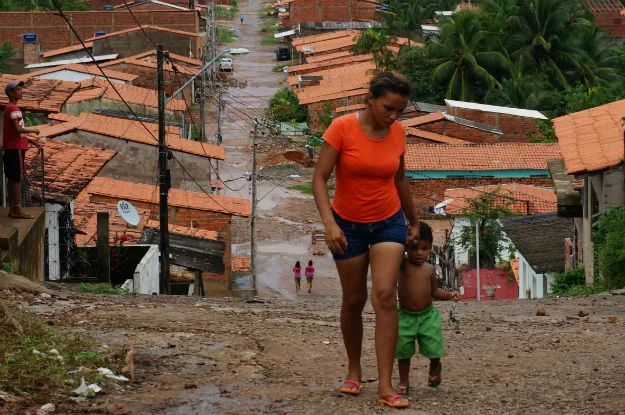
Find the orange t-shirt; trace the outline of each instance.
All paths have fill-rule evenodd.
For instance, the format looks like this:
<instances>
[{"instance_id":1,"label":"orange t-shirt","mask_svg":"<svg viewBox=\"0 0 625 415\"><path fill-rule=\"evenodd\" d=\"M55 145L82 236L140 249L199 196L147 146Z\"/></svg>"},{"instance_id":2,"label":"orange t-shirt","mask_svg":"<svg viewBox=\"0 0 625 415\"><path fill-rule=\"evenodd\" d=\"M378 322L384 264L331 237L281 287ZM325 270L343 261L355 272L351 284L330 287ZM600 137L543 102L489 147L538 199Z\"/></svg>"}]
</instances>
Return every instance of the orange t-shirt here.
<instances>
[{"instance_id":1,"label":"orange t-shirt","mask_svg":"<svg viewBox=\"0 0 625 415\"><path fill-rule=\"evenodd\" d=\"M332 208L342 218L353 222L364 223L377 222L388 218L397 212L401 206L394 179L400 164L400 158L406 152L406 139L404 127L398 122L392 123L386 137L382 139L371 139L363 131L355 113L343 116L334 120L323 136L324 141L340 153L335 165L336 187Z\"/></svg>"}]
</instances>

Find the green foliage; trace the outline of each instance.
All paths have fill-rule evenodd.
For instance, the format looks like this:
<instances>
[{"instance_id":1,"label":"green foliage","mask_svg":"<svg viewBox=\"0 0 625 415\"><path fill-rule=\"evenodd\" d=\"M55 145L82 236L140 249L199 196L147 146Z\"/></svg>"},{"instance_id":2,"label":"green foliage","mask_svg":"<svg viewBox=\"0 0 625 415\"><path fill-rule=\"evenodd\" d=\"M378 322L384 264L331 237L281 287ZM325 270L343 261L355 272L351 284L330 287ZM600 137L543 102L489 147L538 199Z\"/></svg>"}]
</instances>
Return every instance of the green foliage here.
<instances>
[{"instance_id":1,"label":"green foliage","mask_svg":"<svg viewBox=\"0 0 625 415\"><path fill-rule=\"evenodd\" d=\"M380 31L369 28L359 34L356 44L351 49L352 52L356 54L372 54L374 62L379 70L386 70L391 66L394 59L394 54L387 46L393 42L396 38L395 36L387 33L383 30Z\"/></svg>"},{"instance_id":2,"label":"green foliage","mask_svg":"<svg viewBox=\"0 0 625 415\"><path fill-rule=\"evenodd\" d=\"M0 11L42 11L57 10L52 0L0 0ZM80 11L84 11L88 10L87 3L83 0L57 0L62 10Z\"/></svg>"},{"instance_id":3,"label":"green foliage","mask_svg":"<svg viewBox=\"0 0 625 415\"><path fill-rule=\"evenodd\" d=\"M305 122L308 116L306 106L299 106L299 101L297 96L294 92L287 88L284 88L277 91L275 95L271 99L269 103L269 111L272 118L275 122Z\"/></svg>"},{"instance_id":4,"label":"green foliage","mask_svg":"<svg viewBox=\"0 0 625 415\"><path fill-rule=\"evenodd\" d=\"M514 214L509 208L513 201L499 196L499 188L491 192L486 192L481 194L475 198L467 200L467 206L463 211L462 216L468 219L469 225L464 226L461 230L456 242L464 249L467 249L472 260L476 257L476 224L479 224L479 241L480 267L489 268L495 265L495 261L500 255L501 243L505 238L505 234L498 220L504 217L513 216Z\"/></svg>"},{"instance_id":5,"label":"green foliage","mask_svg":"<svg viewBox=\"0 0 625 415\"><path fill-rule=\"evenodd\" d=\"M326 101L322 110L317 111L317 114L321 122L324 127L324 130L328 128L332 122L333 120L333 113L332 108L329 102L327 101Z\"/></svg>"},{"instance_id":6,"label":"green foliage","mask_svg":"<svg viewBox=\"0 0 625 415\"><path fill-rule=\"evenodd\" d=\"M7 61L15 56L15 50L11 46L10 42L6 39L0 48L0 73L9 73L9 67Z\"/></svg>"},{"instance_id":7,"label":"green foliage","mask_svg":"<svg viewBox=\"0 0 625 415\"><path fill-rule=\"evenodd\" d=\"M11 306L10 301L2 299L4 306L0 308L0 377L0 390L27 395L33 402L45 403L51 395L56 395L60 392L67 393L79 385L80 377L76 375L68 375L67 372L82 366L86 369L81 375L88 381L95 381L97 376L95 370L99 367L108 367L114 369L110 360L98 351L92 338L65 330L52 327L42 318L33 313ZM56 349L62 359L51 353L50 349Z\"/></svg>"},{"instance_id":8,"label":"green foliage","mask_svg":"<svg viewBox=\"0 0 625 415\"><path fill-rule=\"evenodd\" d=\"M387 14L386 27L390 34L407 37L410 45L410 38L420 31L421 25L425 19L434 18L434 11L438 5L434 3L423 0L393 0L388 3L390 13Z\"/></svg>"},{"instance_id":9,"label":"green foliage","mask_svg":"<svg viewBox=\"0 0 625 415\"><path fill-rule=\"evenodd\" d=\"M282 65L277 65L272 68L272 72L283 72L284 68L285 68L289 65L280 64Z\"/></svg>"},{"instance_id":10,"label":"green foliage","mask_svg":"<svg viewBox=\"0 0 625 415\"><path fill-rule=\"evenodd\" d=\"M216 5L215 5L213 9L216 17L226 17L229 19L233 19L235 16L236 10L233 8L227 8L222 6Z\"/></svg>"},{"instance_id":11,"label":"green foliage","mask_svg":"<svg viewBox=\"0 0 625 415\"><path fill-rule=\"evenodd\" d=\"M292 185L287 187L287 189L292 190L298 191L304 194L312 195L313 194L312 187L312 183L301 183L303 184ZM334 194L334 186L327 185L328 192L331 198Z\"/></svg>"},{"instance_id":12,"label":"green foliage","mask_svg":"<svg viewBox=\"0 0 625 415\"><path fill-rule=\"evenodd\" d=\"M600 215L598 219L593 225L593 239L595 252L596 266L599 275L597 279L603 282L606 288L612 289L625 287L625 210L621 207L611 207Z\"/></svg>"},{"instance_id":13,"label":"green foliage","mask_svg":"<svg viewBox=\"0 0 625 415\"><path fill-rule=\"evenodd\" d=\"M562 296L572 287L577 286L585 286L585 274L583 268L576 268L571 270L555 275L553 280L550 286L550 291L551 295L555 295Z\"/></svg>"},{"instance_id":14,"label":"green foliage","mask_svg":"<svg viewBox=\"0 0 625 415\"><path fill-rule=\"evenodd\" d=\"M226 28L223 28L218 26L216 36L218 41L224 43L228 43L233 42L236 38L235 34L230 30Z\"/></svg>"},{"instance_id":15,"label":"green foliage","mask_svg":"<svg viewBox=\"0 0 625 415\"><path fill-rule=\"evenodd\" d=\"M391 69L396 70L405 75L412 85L411 98L416 101L429 103L439 105L443 102L445 95L445 91L443 87L432 82L431 75L437 65L433 60L429 58L425 50L419 47L402 47Z\"/></svg>"},{"instance_id":16,"label":"green foliage","mask_svg":"<svg viewBox=\"0 0 625 415\"><path fill-rule=\"evenodd\" d=\"M82 283L78 285L78 290L82 292L100 294L131 294L128 290L123 289L119 286L114 287L109 284L101 283Z\"/></svg>"},{"instance_id":17,"label":"green foliage","mask_svg":"<svg viewBox=\"0 0 625 415\"><path fill-rule=\"evenodd\" d=\"M557 138L553 126L552 122L549 120L545 120L537 119L536 122L538 129L538 134L529 134L530 142L535 143L546 143L557 142Z\"/></svg>"}]
</instances>

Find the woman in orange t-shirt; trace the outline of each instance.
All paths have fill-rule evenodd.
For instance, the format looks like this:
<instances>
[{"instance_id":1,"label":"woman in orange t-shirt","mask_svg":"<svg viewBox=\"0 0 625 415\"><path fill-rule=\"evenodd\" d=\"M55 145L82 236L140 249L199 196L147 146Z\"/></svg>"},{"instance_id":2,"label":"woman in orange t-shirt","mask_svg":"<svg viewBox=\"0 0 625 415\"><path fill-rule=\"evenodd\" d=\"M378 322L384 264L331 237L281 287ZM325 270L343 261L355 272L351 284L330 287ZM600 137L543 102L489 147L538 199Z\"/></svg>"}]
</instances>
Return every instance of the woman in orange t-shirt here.
<instances>
[{"instance_id":1,"label":"woman in orange t-shirt","mask_svg":"<svg viewBox=\"0 0 625 415\"><path fill-rule=\"evenodd\" d=\"M398 329L396 294L397 279L406 243L417 244L419 228L418 217L404 176L405 130L397 120L407 106L411 86L404 78L391 72L383 72L376 75L370 83L366 110L336 118L326 132L313 179L313 192L325 228L326 242L333 255L342 286L341 328L348 357L348 372L346 380L340 388L341 392L355 395L360 392L361 367L360 362L363 332L362 313L367 297L367 272L370 264L372 276L372 302L376 316L375 342L379 377L378 400L393 407L407 407L407 398L398 395L392 386L391 379ZM326 184L334 169L336 178L335 196L331 206ZM404 213L410 222L407 235Z\"/></svg>"}]
</instances>

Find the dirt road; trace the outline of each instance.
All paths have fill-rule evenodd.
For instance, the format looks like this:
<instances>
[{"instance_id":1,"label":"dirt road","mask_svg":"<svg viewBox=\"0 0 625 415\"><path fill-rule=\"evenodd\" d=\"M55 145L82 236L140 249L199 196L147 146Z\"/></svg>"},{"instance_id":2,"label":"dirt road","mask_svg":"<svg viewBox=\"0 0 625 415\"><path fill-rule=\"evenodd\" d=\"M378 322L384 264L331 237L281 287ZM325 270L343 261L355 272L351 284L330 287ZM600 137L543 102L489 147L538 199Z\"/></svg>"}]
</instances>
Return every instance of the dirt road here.
<instances>
[{"instance_id":1,"label":"dirt road","mask_svg":"<svg viewBox=\"0 0 625 415\"><path fill-rule=\"evenodd\" d=\"M345 373L343 348L338 324L339 298L302 296L295 300L267 298L251 303L241 300L164 297L99 296L59 292L62 297L71 297L72 301L57 300L57 294L43 303L30 305L29 309L43 313L58 325L74 327L92 334L102 348L135 350L136 383L114 389L82 406L60 397L57 413L70 414L88 413L185 415L216 414L372 414L397 412L375 403L376 382L367 383L359 397L343 396L335 391ZM452 331L444 324L447 357L443 359L443 384L437 389L426 388L427 365L424 359L415 360L411 374L413 389L410 393L412 407L400 413L407 414L625 414L623 325L608 323L609 316L625 317L625 297L608 295L581 298L459 303L455 311L460 322L458 331ZM375 377L372 310L369 305L365 310L364 378ZM438 303L444 322L451 304ZM548 316L536 317L537 307L544 307ZM590 315L582 320L575 317L581 309Z\"/></svg>"}]
</instances>

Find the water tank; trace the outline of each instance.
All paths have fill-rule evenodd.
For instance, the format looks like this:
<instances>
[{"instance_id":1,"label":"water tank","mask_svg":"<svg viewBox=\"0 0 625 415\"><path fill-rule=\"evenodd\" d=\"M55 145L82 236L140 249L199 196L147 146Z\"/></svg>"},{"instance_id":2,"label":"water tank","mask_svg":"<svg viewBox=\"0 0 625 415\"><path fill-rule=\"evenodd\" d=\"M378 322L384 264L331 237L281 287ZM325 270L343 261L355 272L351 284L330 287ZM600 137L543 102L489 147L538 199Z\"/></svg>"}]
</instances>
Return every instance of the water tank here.
<instances>
[{"instance_id":1,"label":"water tank","mask_svg":"<svg viewBox=\"0 0 625 415\"><path fill-rule=\"evenodd\" d=\"M104 31L96 31L95 33L95 37L98 37L106 35L106 32Z\"/></svg>"},{"instance_id":2,"label":"water tank","mask_svg":"<svg viewBox=\"0 0 625 415\"><path fill-rule=\"evenodd\" d=\"M110 11L114 10L114 6L112 5L105 5L104 8L105 11Z\"/></svg>"},{"instance_id":3,"label":"water tank","mask_svg":"<svg viewBox=\"0 0 625 415\"><path fill-rule=\"evenodd\" d=\"M26 42L36 42L37 40L37 34L35 33L27 33L23 35L23 41Z\"/></svg>"}]
</instances>

